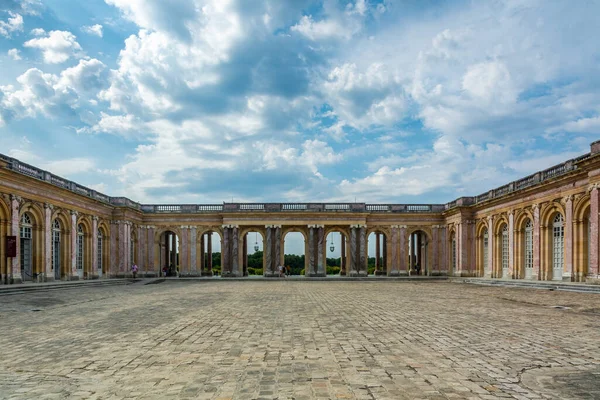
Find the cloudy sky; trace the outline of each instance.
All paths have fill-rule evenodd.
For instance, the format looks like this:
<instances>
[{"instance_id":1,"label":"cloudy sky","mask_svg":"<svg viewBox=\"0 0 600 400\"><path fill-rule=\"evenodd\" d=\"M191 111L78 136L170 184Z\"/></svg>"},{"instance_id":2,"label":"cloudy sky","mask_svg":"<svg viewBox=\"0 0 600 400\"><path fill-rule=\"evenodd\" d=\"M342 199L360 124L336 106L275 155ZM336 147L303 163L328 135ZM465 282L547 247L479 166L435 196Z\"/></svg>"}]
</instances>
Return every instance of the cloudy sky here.
<instances>
[{"instance_id":1,"label":"cloudy sky","mask_svg":"<svg viewBox=\"0 0 600 400\"><path fill-rule=\"evenodd\" d=\"M224 201L331 201L444 203L464 195L475 195L589 151L589 143L600 138L600 1L569 1L295 0L0 0L0 151L113 196L125 196L144 203L220 203Z\"/></svg>"}]
</instances>

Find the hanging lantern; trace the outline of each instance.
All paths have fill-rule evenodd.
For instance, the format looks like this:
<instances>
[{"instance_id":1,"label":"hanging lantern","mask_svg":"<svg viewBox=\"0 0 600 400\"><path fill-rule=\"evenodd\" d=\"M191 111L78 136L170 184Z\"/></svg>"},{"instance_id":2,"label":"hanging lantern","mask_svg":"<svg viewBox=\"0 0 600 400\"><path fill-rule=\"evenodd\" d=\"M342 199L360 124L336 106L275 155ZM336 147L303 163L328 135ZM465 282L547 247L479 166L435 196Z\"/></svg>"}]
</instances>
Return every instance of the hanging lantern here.
<instances>
[{"instance_id":1,"label":"hanging lantern","mask_svg":"<svg viewBox=\"0 0 600 400\"><path fill-rule=\"evenodd\" d=\"M255 241L254 250L256 253L259 249L259 247L257 241L257 233L255 233Z\"/></svg>"},{"instance_id":2,"label":"hanging lantern","mask_svg":"<svg viewBox=\"0 0 600 400\"><path fill-rule=\"evenodd\" d=\"M330 248L330 252L332 252L336 249L335 248L333 240L333 233L332 235L332 240L329 250Z\"/></svg>"}]
</instances>

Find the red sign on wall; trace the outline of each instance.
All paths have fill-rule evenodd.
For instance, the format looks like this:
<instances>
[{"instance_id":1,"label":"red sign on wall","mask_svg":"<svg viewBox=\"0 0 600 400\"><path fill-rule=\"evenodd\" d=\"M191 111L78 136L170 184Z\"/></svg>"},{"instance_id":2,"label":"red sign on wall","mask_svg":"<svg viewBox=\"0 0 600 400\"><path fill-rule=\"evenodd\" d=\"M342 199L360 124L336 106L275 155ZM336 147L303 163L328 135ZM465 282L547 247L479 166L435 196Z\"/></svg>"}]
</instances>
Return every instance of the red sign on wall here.
<instances>
[{"instance_id":1,"label":"red sign on wall","mask_svg":"<svg viewBox=\"0 0 600 400\"><path fill-rule=\"evenodd\" d=\"M6 239L6 256L9 257L16 257L17 253L17 243L16 236L7 236Z\"/></svg>"}]
</instances>

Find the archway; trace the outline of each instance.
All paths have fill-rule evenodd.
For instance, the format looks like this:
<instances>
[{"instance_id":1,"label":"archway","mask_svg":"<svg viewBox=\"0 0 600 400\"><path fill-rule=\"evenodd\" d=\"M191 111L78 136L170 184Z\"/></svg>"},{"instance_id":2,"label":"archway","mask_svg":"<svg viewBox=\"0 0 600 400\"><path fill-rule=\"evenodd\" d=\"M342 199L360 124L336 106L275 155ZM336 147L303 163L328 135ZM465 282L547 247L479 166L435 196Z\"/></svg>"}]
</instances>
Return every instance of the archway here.
<instances>
[{"instance_id":1,"label":"archway","mask_svg":"<svg viewBox=\"0 0 600 400\"><path fill-rule=\"evenodd\" d=\"M342 230L329 230L326 236L323 246L324 262L326 273L328 275L337 275L346 276L347 247L346 244L346 235Z\"/></svg>"},{"instance_id":2,"label":"archway","mask_svg":"<svg viewBox=\"0 0 600 400\"><path fill-rule=\"evenodd\" d=\"M77 221L76 236L76 246L75 250L76 256L76 268L78 279L86 279L92 276L92 248L91 243L92 239L91 230L91 225L87 219L88 218L81 218Z\"/></svg>"},{"instance_id":3,"label":"archway","mask_svg":"<svg viewBox=\"0 0 600 400\"><path fill-rule=\"evenodd\" d=\"M579 282L585 281L590 269L590 252L592 240L590 218L591 214L591 210L589 198L583 198L578 203L574 211L574 231L573 252L574 256L573 275L573 280Z\"/></svg>"},{"instance_id":4,"label":"archway","mask_svg":"<svg viewBox=\"0 0 600 400\"><path fill-rule=\"evenodd\" d=\"M203 231L197 235L197 260L201 276L206 276L221 275L221 254L222 242L221 231L216 228L210 228Z\"/></svg>"},{"instance_id":5,"label":"archway","mask_svg":"<svg viewBox=\"0 0 600 400\"><path fill-rule=\"evenodd\" d=\"M0 197L0 254L5 255L6 253L5 244L6 246L6 236L8 235L9 229L8 222L9 224L9 208ZM0 283L8 283L8 266L6 262L6 257L0 255Z\"/></svg>"},{"instance_id":6,"label":"archway","mask_svg":"<svg viewBox=\"0 0 600 400\"><path fill-rule=\"evenodd\" d=\"M310 271L308 259L307 258L307 246L306 239L303 232L294 229L286 231L282 236L283 246L281 246L282 250L283 267L288 270L290 275L301 275L314 276L317 272L315 267L315 271ZM276 269L274 272L277 277L278 272ZM315 261L318 254L315 254Z\"/></svg>"},{"instance_id":7,"label":"archway","mask_svg":"<svg viewBox=\"0 0 600 400\"><path fill-rule=\"evenodd\" d=\"M251 230L244 233L242 247L244 250L242 254L242 268L243 266L242 276L257 275L263 275L265 266L264 255L264 245L262 232L255 230Z\"/></svg>"},{"instance_id":8,"label":"archway","mask_svg":"<svg viewBox=\"0 0 600 400\"><path fill-rule=\"evenodd\" d=\"M431 269L432 254L430 252L431 248L430 243L431 241L429 236L424 230L419 229L409 233L408 238L408 267L410 275L430 275Z\"/></svg>"},{"instance_id":9,"label":"archway","mask_svg":"<svg viewBox=\"0 0 600 400\"><path fill-rule=\"evenodd\" d=\"M169 277L178 276L179 268L179 257L180 239L177 233L171 230L167 230L160 234L159 245L159 257L161 269L161 275L164 277Z\"/></svg>"},{"instance_id":10,"label":"archway","mask_svg":"<svg viewBox=\"0 0 600 400\"><path fill-rule=\"evenodd\" d=\"M19 258L21 270L21 279L24 281L38 281L38 276L44 272L43 241L43 234L42 217L43 213L36 204L30 203L27 203L21 207L19 221L19 236L17 240L19 246Z\"/></svg>"},{"instance_id":11,"label":"archway","mask_svg":"<svg viewBox=\"0 0 600 400\"><path fill-rule=\"evenodd\" d=\"M453 276L457 268L457 247L456 230L452 229L448 238L448 246L449 250L447 254L449 268L448 269L448 275Z\"/></svg>"},{"instance_id":12,"label":"archway","mask_svg":"<svg viewBox=\"0 0 600 400\"><path fill-rule=\"evenodd\" d=\"M515 224L516 228L515 233L515 245L514 249L515 253L514 262L514 269L512 278L517 279L531 279L533 275L533 217L528 213L524 213L517 218Z\"/></svg>"},{"instance_id":13,"label":"archway","mask_svg":"<svg viewBox=\"0 0 600 400\"><path fill-rule=\"evenodd\" d=\"M492 275L493 278L508 278L509 256L509 240L508 223L505 219L501 219L495 226L494 241L494 261Z\"/></svg>"},{"instance_id":14,"label":"archway","mask_svg":"<svg viewBox=\"0 0 600 400\"><path fill-rule=\"evenodd\" d=\"M477 253L476 255L477 259L476 264L476 276L481 277L485 276L485 272L489 269L489 248L490 243L489 239L490 237L487 225L485 223L481 223L477 230L477 245L476 249Z\"/></svg>"},{"instance_id":15,"label":"archway","mask_svg":"<svg viewBox=\"0 0 600 400\"><path fill-rule=\"evenodd\" d=\"M386 275L388 270L387 265L388 261L387 252L387 235L382 231L377 229L369 233L367 237L367 267L368 275L375 275L377 276Z\"/></svg>"},{"instance_id":16,"label":"archway","mask_svg":"<svg viewBox=\"0 0 600 400\"><path fill-rule=\"evenodd\" d=\"M108 275L108 267L110 259L109 250L109 246L110 240L108 227L103 223L99 225L97 232L97 267L98 277L101 278Z\"/></svg>"}]
</instances>

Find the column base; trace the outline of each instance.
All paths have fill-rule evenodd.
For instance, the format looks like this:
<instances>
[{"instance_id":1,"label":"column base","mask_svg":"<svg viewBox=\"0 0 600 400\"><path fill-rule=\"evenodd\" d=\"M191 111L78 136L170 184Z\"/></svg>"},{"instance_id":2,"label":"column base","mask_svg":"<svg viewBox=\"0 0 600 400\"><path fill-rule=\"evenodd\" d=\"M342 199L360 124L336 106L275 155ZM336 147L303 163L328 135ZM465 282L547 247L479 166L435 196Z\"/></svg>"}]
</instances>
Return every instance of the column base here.
<instances>
[{"instance_id":1,"label":"column base","mask_svg":"<svg viewBox=\"0 0 600 400\"><path fill-rule=\"evenodd\" d=\"M369 274L365 271L353 271L347 276L352 277L367 277L368 275Z\"/></svg>"},{"instance_id":2,"label":"column base","mask_svg":"<svg viewBox=\"0 0 600 400\"><path fill-rule=\"evenodd\" d=\"M88 274L86 278L86 279L91 280L95 280L99 279L99 275L97 274Z\"/></svg>"},{"instance_id":3,"label":"column base","mask_svg":"<svg viewBox=\"0 0 600 400\"><path fill-rule=\"evenodd\" d=\"M205 277L212 277L214 275L212 270L210 271L202 271L200 275L200 276Z\"/></svg>"},{"instance_id":4,"label":"column base","mask_svg":"<svg viewBox=\"0 0 600 400\"><path fill-rule=\"evenodd\" d=\"M77 275L72 275L67 278L68 281L76 281L80 280L80 277Z\"/></svg>"},{"instance_id":5,"label":"column base","mask_svg":"<svg viewBox=\"0 0 600 400\"><path fill-rule=\"evenodd\" d=\"M222 273L221 276L223 278L235 278L240 277L237 273L229 272L224 272L226 273Z\"/></svg>"},{"instance_id":6,"label":"column base","mask_svg":"<svg viewBox=\"0 0 600 400\"><path fill-rule=\"evenodd\" d=\"M138 272L139 277L144 278L154 278L158 276L159 275L155 272L151 271L146 271L144 272Z\"/></svg>"},{"instance_id":7,"label":"column base","mask_svg":"<svg viewBox=\"0 0 600 400\"><path fill-rule=\"evenodd\" d=\"M314 277L326 277L326 274L324 273L311 273L307 275L304 276L311 278Z\"/></svg>"},{"instance_id":8,"label":"column base","mask_svg":"<svg viewBox=\"0 0 600 400\"><path fill-rule=\"evenodd\" d=\"M375 272L375 276L378 276L387 275L385 271L382 271L378 270L376 271Z\"/></svg>"},{"instance_id":9,"label":"column base","mask_svg":"<svg viewBox=\"0 0 600 400\"><path fill-rule=\"evenodd\" d=\"M600 275L592 274L587 274L589 275L585 276L585 282L588 283L598 285L600 285Z\"/></svg>"},{"instance_id":10,"label":"column base","mask_svg":"<svg viewBox=\"0 0 600 400\"><path fill-rule=\"evenodd\" d=\"M19 276L20 277L9 277L8 280L9 284L19 284L24 283L23 278Z\"/></svg>"},{"instance_id":11,"label":"column base","mask_svg":"<svg viewBox=\"0 0 600 400\"><path fill-rule=\"evenodd\" d=\"M187 278L190 277L199 277L202 275L196 272L192 272L190 273L181 274L178 276Z\"/></svg>"},{"instance_id":12,"label":"column base","mask_svg":"<svg viewBox=\"0 0 600 400\"><path fill-rule=\"evenodd\" d=\"M346 276L346 272L345 270L341 270L339 274L341 276Z\"/></svg>"}]
</instances>

